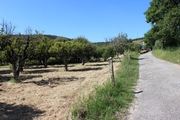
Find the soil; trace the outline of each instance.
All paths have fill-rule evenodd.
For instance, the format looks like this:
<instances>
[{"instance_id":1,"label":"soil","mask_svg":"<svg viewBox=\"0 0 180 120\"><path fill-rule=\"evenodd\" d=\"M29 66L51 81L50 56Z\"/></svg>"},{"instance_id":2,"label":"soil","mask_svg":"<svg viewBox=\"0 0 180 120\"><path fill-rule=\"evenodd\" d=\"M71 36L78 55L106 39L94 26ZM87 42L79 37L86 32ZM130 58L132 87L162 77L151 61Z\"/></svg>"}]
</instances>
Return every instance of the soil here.
<instances>
[{"instance_id":1,"label":"soil","mask_svg":"<svg viewBox=\"0 0 180 120\"><path fill-rule=\"evenodd\" d=\"M80 64L68 64L69 72L64 71L64 67L62 65L48 66L48 68L43 68L39 66L34 66L30 68L25 68L23 73L21 73L20 78L22 82L20 84L7 82L12 76L12 74L9 68L0 68L0 120L33 120L67 120L71 119L70 115L73 104L80 98L89 94L93 91L94 87L101 85L106 82L109 77L109 71L108 62L101 62L97 63L88 63L83 66ZM114 62L114 71L118 69L119 62Z\"/></svg>"}]
</instances>

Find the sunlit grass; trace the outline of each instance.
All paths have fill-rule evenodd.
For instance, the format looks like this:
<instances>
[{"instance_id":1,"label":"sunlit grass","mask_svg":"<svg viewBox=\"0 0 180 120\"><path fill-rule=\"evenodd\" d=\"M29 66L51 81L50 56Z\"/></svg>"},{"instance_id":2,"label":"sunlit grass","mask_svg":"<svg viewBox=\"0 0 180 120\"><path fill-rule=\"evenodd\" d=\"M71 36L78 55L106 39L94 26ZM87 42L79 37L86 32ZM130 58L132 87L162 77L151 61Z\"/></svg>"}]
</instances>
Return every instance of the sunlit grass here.
<instances>
[{"instance_id":1,"label":"sunlit grass","mask_svg":"<svg viewBox=\"0 0 180 120\"><path fill-rule=\"evenodd\" d=\"M157 50L153 50L153 55L154 55L159 58L162 59L172 62L178 64L180 64L180 47L178 48L167 48L166 50L162 50L158 49Z\"/></svg>"},{"instance_id":2,"label":"sunlit grass","mask_svg":"<svg viewBox=\"0 0 180 120\"><path fill-rule=\"evenodd\" d=\"M134 87L138 78L138 54L133 54L130 59L126 58L123 61L121 66L115 76L115 84L114 88L109 81L103 86L99 87L96 88L94 93L90 95L89 96L89 97L84 99L75 104L72 111L72 115L73 119L88 120L116 120L117 118L115 114L117 113L115 112L120 112L122 116L125 110L126 111L129 106L129 103L133 100L134 96L133 91L133 85Z\"/></svg>"}]
</instances>

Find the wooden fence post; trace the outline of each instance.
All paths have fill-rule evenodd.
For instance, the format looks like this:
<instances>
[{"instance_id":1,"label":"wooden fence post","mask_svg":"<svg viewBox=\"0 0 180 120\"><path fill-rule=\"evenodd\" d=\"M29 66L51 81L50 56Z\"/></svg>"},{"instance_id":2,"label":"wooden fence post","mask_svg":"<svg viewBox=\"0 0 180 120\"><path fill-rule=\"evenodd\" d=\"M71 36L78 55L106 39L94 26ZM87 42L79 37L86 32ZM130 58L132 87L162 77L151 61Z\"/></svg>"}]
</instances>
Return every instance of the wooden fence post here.
<instances>
[{"instance_id":1,"label":"wooden fence post","mask_svg":"<svg viewBox=\"0 0 180 120\"><path fill-rule=\"evenodd\" d=\"M114 73L113 66L113 62L112 57L109 57L108 59L109 63L110 75L110 81L113 87L114 86L115 86Z\"/></svg>"}]
</instances>

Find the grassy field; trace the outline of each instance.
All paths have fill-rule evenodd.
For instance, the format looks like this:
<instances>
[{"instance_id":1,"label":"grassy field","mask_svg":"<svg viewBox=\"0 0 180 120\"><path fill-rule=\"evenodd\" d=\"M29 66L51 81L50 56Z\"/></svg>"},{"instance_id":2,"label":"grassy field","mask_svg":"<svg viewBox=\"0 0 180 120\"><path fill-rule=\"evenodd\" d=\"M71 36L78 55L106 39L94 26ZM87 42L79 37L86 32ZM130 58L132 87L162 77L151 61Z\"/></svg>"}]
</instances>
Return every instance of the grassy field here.
<instances>
[{"instance_id":1,"label":"grassy field","mask_svg":"<svg viewBox=\"0 0 180 120\"><path fill-rule=\"evenodd\" d=\"M153 55L154 55L159 58L162 59L172 62L178 64L180 64L180 48L169 48L165 50L156 49L158 50L153 50Z\"/></svg>"},{"instance_id":2,"label":"grassy field","mask_svg":"<svg viewBox=\"0 0 180 120\"><path fill-rule=\"evenodd\" d=\"M11 119L22 120L26 119L35 120L69 120L70 118L71 109L73 105L79 97L84 95L89 94L93 91L95 86L104 84L109 76L108 62L91 62L87 63L83 66L80 64L68 64L69 71L64 71L64 65L49 65L48 68L43 68L43 66L31 66L24 68L24 72L21 73L20 76L21 83L16 84L8 81L12 78L12 72L9 66L2 66L0 69L0 120L13 120ZM120 63L118 62L114 62L114 71L117 71L118 67Z\"/></svg>"},{"instance_id":3,"label":"grassy field","mask_svg":"<svg viewBox=\"0 0 180 120\"><path fill-rule=\"evenodd\" d=\"M134 96L133 92L133 88L136 84L136 82L138 79L138 54L132 53L131 58L127 58L125 57L118 71L115 76L115 85L116 86L112 87L108 79L107 83L102 86L98 87L96 87L96 90L87 98L85 98L76 103L74 107L73 106L72 115L73 119L90 120L115 120L118 118L122 118L125 114L129 106L129 103L133 100Z\"/></svg>"}]
</instances>

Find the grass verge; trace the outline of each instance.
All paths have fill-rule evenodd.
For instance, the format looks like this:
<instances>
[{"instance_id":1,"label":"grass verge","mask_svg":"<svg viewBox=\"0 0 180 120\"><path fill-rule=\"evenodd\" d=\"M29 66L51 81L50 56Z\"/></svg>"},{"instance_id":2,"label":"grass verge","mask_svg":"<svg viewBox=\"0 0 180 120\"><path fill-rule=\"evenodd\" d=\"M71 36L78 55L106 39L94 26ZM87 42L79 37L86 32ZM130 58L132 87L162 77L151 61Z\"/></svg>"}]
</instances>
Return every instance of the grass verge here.
<instances>
[{"instance_id":1,"label":"grass verge","mask_svg":"<svg viewBox=\"0 0 180 120\"><path fill-rule=\"evenodd\" d=\"M152 51L154 52L151 53L154 53L152 54L158 58L166 60L180 65L180 47L178 48L168 48L165 50L157 49Z\"/></svg>"},{"instance_id":2,"label":"grass verge","mask_svg":"<svg viewBox=\"0 0 180 120\"><path fill-rule=\"evenodd\" d=\"M138 78L138 71L139 73L138 66L138 55L137 53L133 53L130 58L126 57L124 59L118 71L115 76L115 85L113 88L108 80L105 85L97 87L93 93L86 98L82 99L84 100L79 100L74 106L72 110L72 119L77 120L116 120L117 118L116 113L120 113L121 118L129 106L129 103L133 100L134 96L133 92L133 88L136 84L136 82Z\"/></svg>"}]
</instances>

